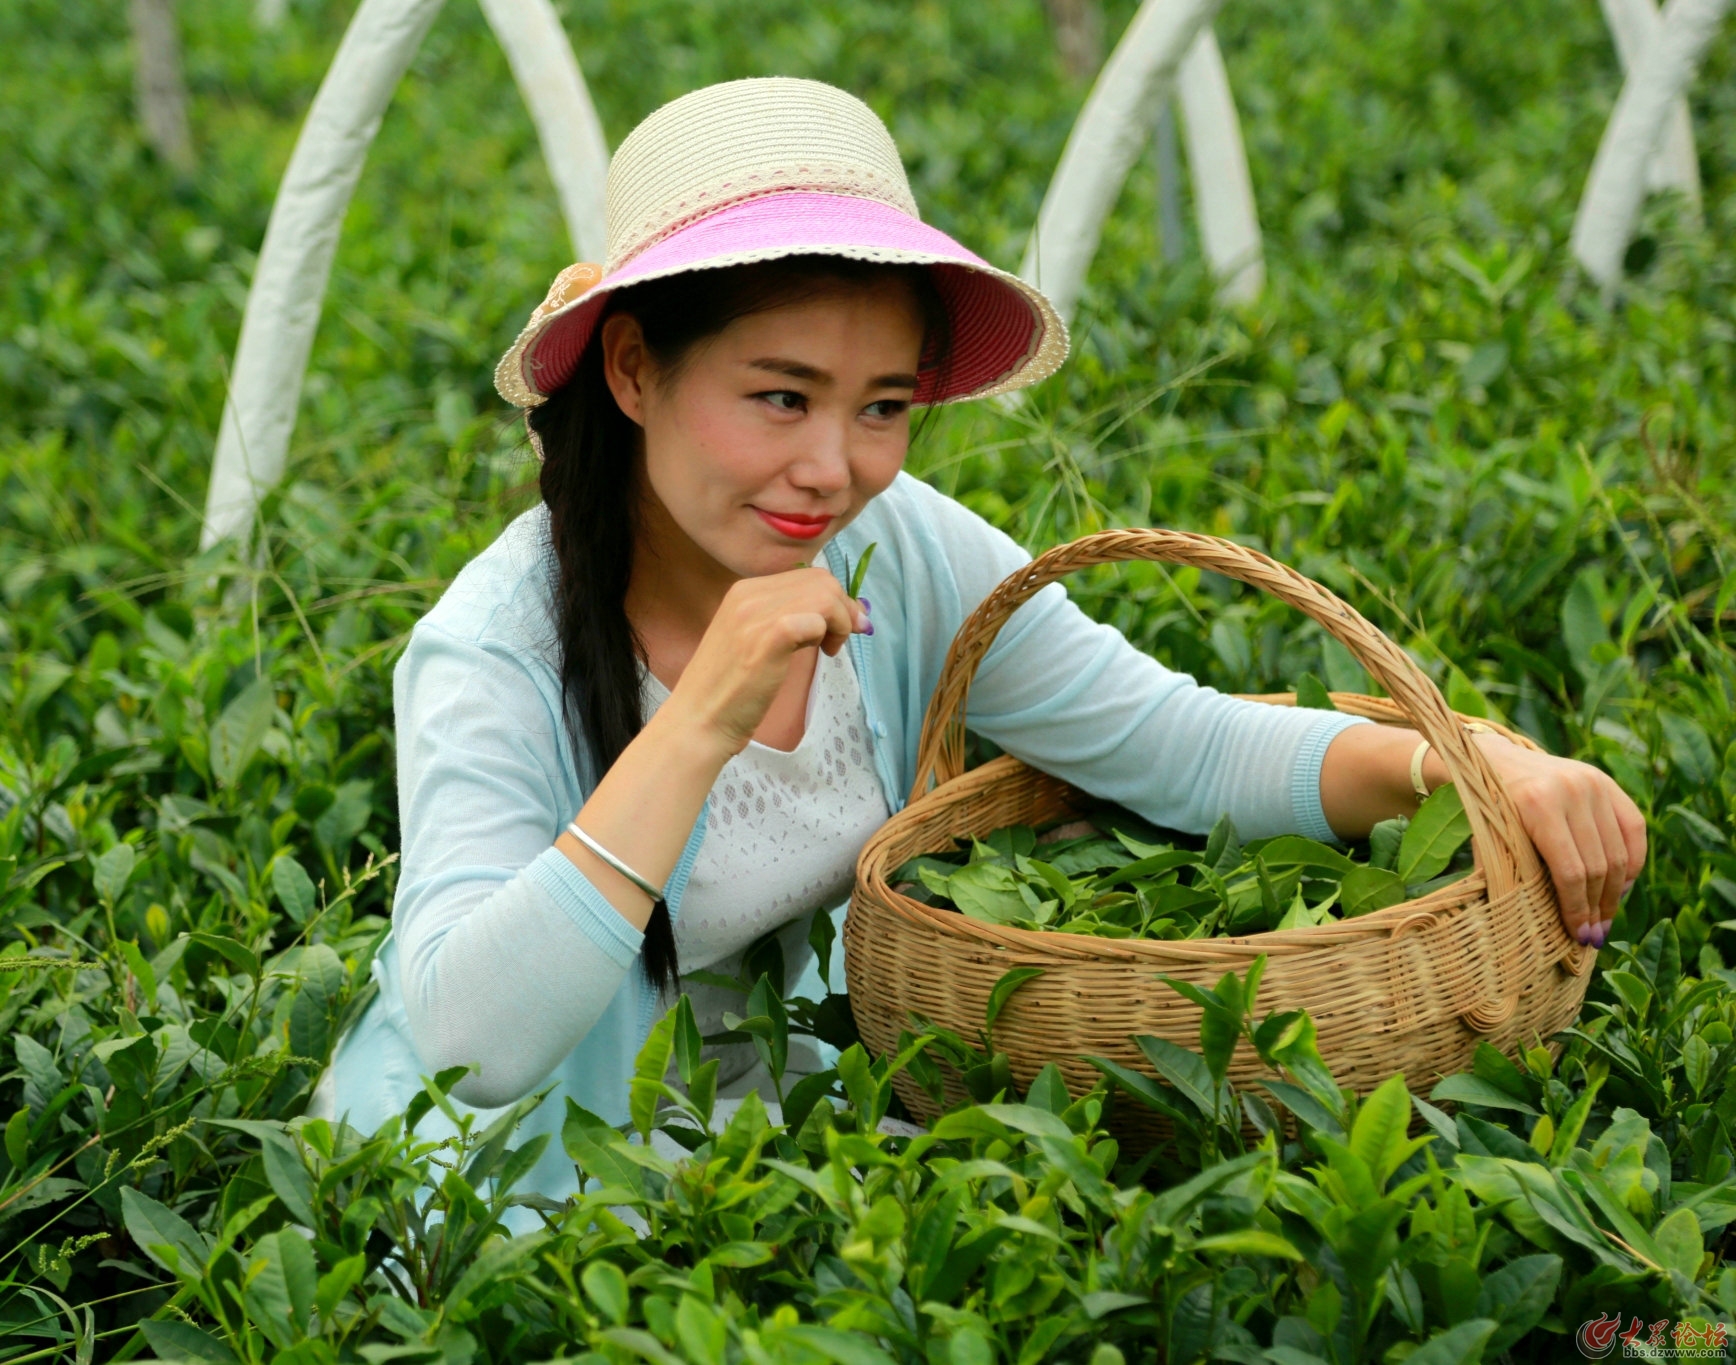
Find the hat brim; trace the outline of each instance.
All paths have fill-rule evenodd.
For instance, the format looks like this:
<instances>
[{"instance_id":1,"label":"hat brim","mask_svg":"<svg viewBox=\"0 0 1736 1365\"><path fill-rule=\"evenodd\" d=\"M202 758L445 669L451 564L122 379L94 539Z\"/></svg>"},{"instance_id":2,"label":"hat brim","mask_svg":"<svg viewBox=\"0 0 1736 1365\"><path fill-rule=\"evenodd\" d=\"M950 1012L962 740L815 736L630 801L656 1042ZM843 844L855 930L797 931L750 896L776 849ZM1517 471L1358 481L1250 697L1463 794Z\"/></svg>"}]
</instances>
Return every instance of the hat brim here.
<instances>
[{"instance_id":1,"label":"hat brim","mask_svg":"<svg viewBox=\"0 0 1736 1365\"><path fill-rule=\"evenodd\" d=\"M916 404L935 404L983 397L1024 387L1052 374L1067 357L1066 327L1044 294L1026 282L981 260L946 234L887 204L849 195L803 191L762 195L714 212L662 238L570 300L553 309L540 308L496 368L496 387L505 399L519 407L534 407L572 378L611 293L625 286L692 271L762 262L795 255L834 255L857 260L928 266L951 322L952 344L945 366L919 371Z\"/></svg>"}]
</instances>

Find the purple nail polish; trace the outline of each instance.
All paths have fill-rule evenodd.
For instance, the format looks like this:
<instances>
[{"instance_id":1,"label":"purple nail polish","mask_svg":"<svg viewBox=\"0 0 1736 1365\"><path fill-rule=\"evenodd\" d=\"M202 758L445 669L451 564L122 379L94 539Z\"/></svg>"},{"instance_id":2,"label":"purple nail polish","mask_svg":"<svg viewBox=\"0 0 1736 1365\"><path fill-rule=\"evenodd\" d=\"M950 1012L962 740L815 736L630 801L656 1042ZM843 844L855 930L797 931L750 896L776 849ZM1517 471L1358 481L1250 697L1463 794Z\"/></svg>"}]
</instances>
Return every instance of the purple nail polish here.
<instances>
[{"instance_id":1,"label":"purple nail polish","mask_svg":"<svg viewBox=\"0 0 1736 1365\"><path fill-rule=\"evenodd\" d=\"M1605 943L1608 931L1608 925L1600 924L1593 927L1591 934L1591 946L1601 949Z\"/></svg>"},{"instance_id":2,"label":"purple nail polish","mask_svg":"<svg viewBox=\"0 0 1736 1365\"><path fill-rule=\"evenodd\" d=\"M1590 933L1589 926L1583 924L1576 927L1574 934L1575 940L1582 945L1589 945Z\"/></svg>"},{"instance_id":3,"label":"purple nail polish","mask_svg":"<svg viewBox=\"0 0 1736 1365\"><path fill-rule=\"evenodd\" d=\"M857 600L865 612L871 611L871 602L865 597L860 597Z\"/></svg>"},{"instance_id":4,"label":"purple nail polish","mask_svg":"<svg viewBox=\"0 0 1736 1365\"><path fill-rule=\"evenodd\" d=\"M875 633L872 621L868 621L862 633L871 637Z\"/></svg>"}]
</instances>

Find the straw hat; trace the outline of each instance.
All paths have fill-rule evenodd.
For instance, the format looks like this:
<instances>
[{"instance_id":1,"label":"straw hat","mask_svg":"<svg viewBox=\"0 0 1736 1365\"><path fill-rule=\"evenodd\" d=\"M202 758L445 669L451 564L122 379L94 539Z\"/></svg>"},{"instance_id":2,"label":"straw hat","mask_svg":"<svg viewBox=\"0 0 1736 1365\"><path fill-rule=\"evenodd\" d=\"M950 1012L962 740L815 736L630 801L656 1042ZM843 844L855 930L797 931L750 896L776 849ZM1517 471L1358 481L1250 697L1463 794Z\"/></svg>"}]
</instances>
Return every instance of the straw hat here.
<instances>
[{"instance_id":1,"label":"straw hat","mask_svg":"<svg viewBox=\"0 0 1736 1365\"><path fill-rule=\"evenodd\" d=\"M504 398L523 409L536 406L572 377L613 289L689 271L758 262L799 254L826 254L868 261L928 266L950 316L954 345L946 373L920 373L917 403L947 402L1010 391L1043 379L1059 367L1068 352L1065 325L1043 293L1008 272L998 270L920 219L896 146L883 123L862 101L835 87L811 80L776 77L738 80L705 87L665 104L636 127L612 158L606 185L607 262L577 264L564 269L496 369L496 387Z\"/></svg>"}]
</instances>

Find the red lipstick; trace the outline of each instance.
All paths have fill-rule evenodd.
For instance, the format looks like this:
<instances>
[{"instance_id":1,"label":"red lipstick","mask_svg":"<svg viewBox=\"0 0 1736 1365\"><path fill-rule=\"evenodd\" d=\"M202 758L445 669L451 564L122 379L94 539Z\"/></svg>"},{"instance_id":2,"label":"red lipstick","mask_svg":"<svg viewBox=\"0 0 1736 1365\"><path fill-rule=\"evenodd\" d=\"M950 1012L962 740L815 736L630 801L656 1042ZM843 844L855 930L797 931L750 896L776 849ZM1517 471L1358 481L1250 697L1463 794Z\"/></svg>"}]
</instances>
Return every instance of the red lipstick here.
<instances>
[{"instance_id":1,"label":"red lipstick","mask_svg":"<svg viewBox=\"0 0 1736 1365\"><path fill-rule=\"evenodd\" d=\"M783 536L798 540L811 540L824 532L832 520L832 516L809 516L798 514L774 513L755 507L755 511L767 525Z\"/></svg>"}]
</instances>

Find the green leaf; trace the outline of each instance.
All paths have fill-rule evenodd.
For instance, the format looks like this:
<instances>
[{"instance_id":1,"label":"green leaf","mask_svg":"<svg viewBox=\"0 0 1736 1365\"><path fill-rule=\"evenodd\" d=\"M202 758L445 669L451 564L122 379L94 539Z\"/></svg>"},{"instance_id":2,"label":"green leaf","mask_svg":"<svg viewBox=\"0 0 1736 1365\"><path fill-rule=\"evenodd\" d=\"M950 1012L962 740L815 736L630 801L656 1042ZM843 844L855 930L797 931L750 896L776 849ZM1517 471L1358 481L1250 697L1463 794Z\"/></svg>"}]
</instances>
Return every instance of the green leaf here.
<instances>
[{"instance_id":1,"label":"green leaf","mask_svg":"<svg viewBox=\"0 0 1736 1365\"><path fill-rule=\"evenodd\" d=\"M1027 1091L1026 1100L1028 1104L1059 1115L1072 1105L1073 1100L1059 1067L1052 1061L1047 1063L1040 1069Z\"/></svg>"},{"instance_id":2,"label":"green leaf","mask_svg":"<svg viewBox=\"0 0 1736 1365\"><path fill-rule=\"evenodd\" d=\"M595 1260L586 1266L581 1276L581 1284L589 1300L608 1321L618 1326L626 1323L629 1307L629 1293L626 1278L622 1271L610 1261Z\"/></svg>"},{"instance_id":3,"label":"green leaf","mask_svg":"<svg viewBox=\"0 0 1736 1365\"><path fill-rule=\"evenodd\" d=\"M1025 984L1045 974L1044 969L1029 967L1013 968L1002 975L991 989L985 1010L985 1029L991 1030L1012 996Z\"/></svg>"},{"instance_id":4,"label":"green leaf","mask_svg":"<svg viewBox=\"0 0 1736 1365\"><path fill-rule=\"evenodd\" d=\"M1259 846L1259 856L1269 868L1303 866L1332 876L1343 876L1356 865L1343 853L1315 840L1297 835L1285 835L1272 838Z\"/></svg>"},{"instance_id":5,"label":"green leaf","mask_svg":"<svg viewBox=\"0 0 1736 1365\"><path fill-rule=\"evenodd\" d=\"M1295 688L1295 703L1298 708L1325 710L1332 711L1337 709L1324 683L1313 672L1306 672L1298 679Z\"/></svg>"},{"instance_id":6,"label":"green leaf","mask_svg":"<svg viewBox=\"0 0 1736 1365\"><path fill-rule=\"evenodd\" d=\"M1410 823L1407 817L1400 816L1378 822L1372 829L1369 837L1370 853L1370 867L1391 871L1396 869L1402 841Z\"/></svg>"},{"instance_id":7,"label":"green leaf","mask_svg":"<svg viewBox=\"0 0 1736 1365\"><path fill-rule=\"evenodd\" d=\"M1401 841L1396 871L1408 886L1429 880L1445 870L1458 850L1470 837L1470 825L1455 785L1448 782L1431 794L1411 820Z\"/></svg>"},{"instance_id":8,"label":"green leaf","mask_svg":"<svg viewBox=\"0 0 1736 1365\"><path fill-rule=\"evenodd\" d=\"M716 1309L692 1295L683 1295L677 1307L675 1318L677 1340L686 1359L696 1365L723 1365L728 1337L727 1330Z\"/></svg>"},{"instance_id":9,"label":"green leaf","mask_svg":"<svg viewBox=\"0 0 1736 1365\"><path fill-rule=\"evenodd\" d=\"M154 1355L160 1360L210 1362L214 1365L237 1365L238 1358L223 1342L189 1323L171 1320L160 1321L145 1319L138 1324Z\"/></svg>"},{"instance_id":10,"label":"green leaf","mask_svg":"<svg viewBox=\"0 0 1736 1365\"><path fill-rule=\"evenodd\" d=\"M1377 1188L1384 1189L1387 1180L1407 1156L1409 1145L1407 1132L1411 1109L1409 1093L1402 1074L1390 1077L1361 1103L1352 1126L1349 1143L1350 1150L1366 1164Z\"/></svg>"},{"instance_id":11,"label":"green leaf","mask_svg":"<svg viewBox=\"0 0 1736 1365\"><path fill-rule=\"evenodd\" d=\"M31 1126L31 1116L29 1108L20 1108L13 1115L6 1125L4 1135L5 1150L15 1170L22 1171L28 1166L29 1138Z\"/></svg>"},{"instance_id":12,"label":"green leaf","mask_svg":"<svg viewBox=\"0 0 1736 1365\"><path fill-rule=\"evenodd\" d=\"M703 1041L689 996L683 993L674 1009L673 1041L678 1073L683 1084L690 1086L694 1075L702 1060Z\"/></svg>"},{"instance_id":13,"label":"green leaf","mask_svg":"<svg viewBox=\"0 0 1736 1365\"><path fill-rule=\"evenodd\" d=\"M328 944L318 943L302 950L296 964L300 984L290 1010L288 1036L292 1054L324 1061L327 1055L349 982L348 974L342 961Z\"/></svg>"},{"instance_id":14,"label":"green leaf","mask_svg":"<svg viewBox=\"0 0 1736 1365\"><path fill-rule=\"evenodd\" d=\"M1226 812L1214 825L1209 835L1204 857L1206 866L1219 873L1228 872L1241 862L1241 844L1234 822Z\"/></svg>"},{"instance_id":15,"label":"green leaf","mask_svg":"<svg viewBox=\"0 0 1736 1365\"><path fill-rule=\"evenodd\" d=\"M751 1016L764 1019L769 1027L762 1029L747 1029L753 1034L755 1048L774 1080L781 1084L788 1058L789 1020L785 1006L769 975L762 974L748 997L746 1008Z\"/></svg>"},{"instance_id":16,"label":"green leaf","mask_svg":"<svg viewBox=\"0 0 1736 1365\"><path fill-rule=\"evenodd\" d=\"M1431 1092L1428 1099L1511 1110L1535 1117L1539 1113L1531 1104L1510 1094L1500 1087L1470 1073L1459 1073L1442 1079Z\"/></svg>"},{"instance_id":17,"label":"green leaf","mask_svg":"<svg viewBox=\"0 0 1736 1365\"><path fill-rule=\"evenodd\" d=\"M625 1189L637 1193L642 1185L641 1168L625 1150L628 1142L619 1131L569 1098L562 1133L563 1148L588 1177L598 1180L605 1187Z\"/></svg>"},{"instance_id":18,"label":"green leaf","mask_svg":"<svg viewBox=\"0 0 1736 1365\"><path fill-rule=\"evenodd\" d=\"M1682 1048L1682 1059L1685 1075L1697 1098L1703 1095L1710 1078L1712 1058L1712 1049L1703 1036L1696 1034L1689 1036Z\"/></svg>"},{"instance_id":19,"label":"green leaf","mask_svg":"<svg viewBox=\"0 0 1736 1365\"><path fill-rule=\"evenodd\" d=\"M1643 1017L1652 997L1651 987L1636 974L1625 970L1615 969L1603 973L1604 980L1614 989L1628 1009L1637 1019Z\"/></svg>"},{"instance_id":20,"label":"green leaf","mask_svg":"<svg viewBox=\"0 0 1736 1365\"><path fill-rule=\"evenodd\" d=\"M1161 1086L1149 1077L1108 1059L1093 1056L1084 1058L1118 1086L1147 1106L1173 1119L1190 1121L1190 1116L1172 1101L1175 1091Z\"/></svg>"},{"instance_id":21,"label":"green leaf","mask_svg":"<svg viewBox=\"0 0 1736 1365\"><path fill-rule=\"evenodd\" d=\"M102 901L112 906L116 903L132 877L137 861L137 852L132 844L121 841L93 861L93 887Z\"/></svg>"},{"instance_id":22,"label":"green leaf","mask_svg":"<svg viewBox=\"0 0 1736 1365\"><path fill-rule=\"evenodd\" d=\"M1300 1261L1305 1258L1288 1240L1274 1233L1256 1228L1249 1228L1205 1237L1193 1243L1193 1251L1213 1251L1225 1254L1273 1257Z\"/></svg>"},{"instance_id":23,"label":"green leaf","mask_svg":"<svg viewBox=\"0 0 1736 1365\"><path fill-rule=\"evenodd\" d=\"M271 877L274 892L285 913L298 925L307 923L318 901L316 887L301 864L286 852L280 852L273 861Z\"/></svg>"},{"instance_id":24,"label":"green leaf","mask_svg":"<svg viewBox=\"0 0 1736 1365\"><path fill-rule=\"evenodd\" d=\"M810 923L807 940L815 955L816 970L828 992L832 990L830 974L833 950L837 934L837 927L831 911L821 906L815 913Z\"/></svg>"},{"instance_id":25,"label":"green leaf","mask_svg":"<svg viewBox=\"0 0 1736 1365\"><path fill-rule=\"evenodd\" d=\"M1580 572L1571 584L1562 601L1562 636L1571 663L1584 681L1592 682L1602 670L1594 655L1598 646L1611 643L1608 628L1603 617L1594 583L1595 570L1589 568Z\"/></svg>"},{"instance_id":26,"label":"green leaf","mask_svg":"<svg viewBox=\"0 0 1736 1365\"><path fill-rule=\"evenodd\" d=\"M1490 1319L1478 1318L1460 1323L1435 1335L1405 1359L1406 1365L1476 1365L1483 1360L1486 1344L1498 1329L1498 1324Z\"/></svg>"},{"instance_id":27,"label":"green leaf","mask_svg":"<svg viewBox=\"0 0 1736 1365\"><path fill-rule=\"evenodd\" d=\"M1662 1220L1653 1231L1652 1237L1663 1256L1662 1263L1666 1269L1675 1269L1691 1281L1697 1280L1705 1249L1698 1220L1692 1208L1678 1208Z\"/></svg>"},{"instance_id":28,"label":"green leaf","mask_svg":"<svg viewBox=\"0 0 1736 1365\"><path fill-rule=\"evenodd\" d=\"M1511 1097L1521 1100L1530 1100L1533 1085L1509 1057L1486 1041L1479 1041L1473 1053L1473 1074L1505 1091Z\"/></svg>"},{"instance_id":29,"label":"green leaf","mask_svg":"<svg viewBox=\"0 0 1736 1365\"><path fill-rule=\"evenodd\" d=\"M816 1325L805 1324L777 1330L777 1338L793 1342L837 1365L894 1365L893 1358L874 1344L871 1338L860 1334Z\"/></svg>"},{"instance_id":30,"label":"green leaf","mask_svg":"<svg viewBox=\"0 0 1736 1365\"><path fill-rule=\"evenodd\" d=\"M286 1349L304 1337L315 1303L318 1276L315 1260L306 1238L292 1228L286 1228L260 1239L253 1251L244 1296L250 1317L279 1348Z\"/></svg>"},{"instance_id":31,"label":"green leaf","mask_svg":"<svg viewBox=\"0 0 1736 1365\"><path fill-rule=\"evenodd\" d=\"M355 1286L361 1282L367 1272L367 1258L364 1252L338 1261L326 1274L320 1277L316 1286L315 1301L316 1308L322 1319L329 1324L335 1317L337 1308Z\"/></svg>"},{"instance_id":32,"label":"green leaf","mask_svg":"<svg viewBox=\"0 0 1736 1365\"><path fill-rule=\"evenodd\" d=\"M1509 1349L1540 1322L1552 1304L1563 1266L1562 1258L1548 1253L1516 1258L1485 1276L1479 1292L1476 1311L1478 1317L1496 1320L1500 1325L1487 1343L1486 1350L1493 1355Z\"/></svg>"},{"instance_id":33,"label":"green leaf","mask_svg":"<svg viewBox=\"0 0 1736 1365\"><path fill-rule=\"evenodd\" d=\"M209 1249L209 1241L176 1213L158 1201L130 1186L121 1189L122 1219L129 1234L142 1251L165 1270L192 1278L198 1277Z\"/></svg>"},{"instance_id":34,"label":"green leaf","mask_svg":"<svg viewBox=\"0 0 1736 1365\"><path fill-rule=\"evenodd\" d=\"M967 865L943 879L935 877L926 866L921 871L922 880L929 886L952 901L959 911L969 917L992 924L1013 924L1028 918L1029 910L1018 892L1019 880L1011 868L992 863L980 862Z\"/></svg>"},{"instance_id":35,"label":"green leaf","mask_svg":"<svg viewBox=\"0 0 1736 1365\"><path fill-rule=\"evenodd\" d=\"M853 599L860 596L867 571L877 546L877 542L870 542L864 549L862 556L850 574L847 595Z\"/></svg>"},{"instance_id":36,"label":"green leaf","mask_svg":"<svg viewBox=\"0 0 1736 1365\"><path fill-rule=\"evenodd\" d=\"M276 709L274 689L269 679L261 677L240 692L223 710L209 730L208 741L211 772L223 786L233 786L247 768L269 729Z\"/></svg>"},{"instance_id":37,"label":"green leaf","mask_svg":"<svg viewBox=\"0 0 1736 1365\"><path fill-rule=\"evenodd\" d=\"M1149 1035L1138 1035L1133 1041L1161 1075L1190 1101L1203 1117L1212 1118L1216 1112L1216 1084L1205 1060L1200 1056L1165 1039Z\"/></svg>"},{"instance_id":38,"label":"green leaf","mask_svg":"<svg viewBox=\"0 0 1736 1365\"><path fill-rule=\"evenodd\" d=\"M1405 881L1400 875L1384 868L1370 865L1358 865L1345 874L1342 881L1341 903L1344 918L1359 917L1403 902L1407 897Z\"/></svg>"},{"instance_id":39,"label":"green leaf","mask_svg":"<svg viewBox=\"0 0 1736 1365\"><path fill-rule=\"evenodd\" d=\"M1647 933L1635 955L1637 962L1651 983L1655 997L1666 1005L1673 1000L1681 975L1681 957L1679 940L1673 920L1665 916Z\"/></svg>"},{"instance_id":40,"label":"green leaf","mask_svg":"<svg viewBox=\"0 0 1736 1365\"><path fill-rule=\"evenodd\" d=\"M250 950L230 937L206 931L194 931L187 936L191 941L213 951L247 975L258 979L261 969L259 958Z\"/></svg>"},{"instance_id":41,"label":"green leaf","mask_svg":"<svg viewBox=\"0 0 1736 1365\"><path fill-rule=\"evenodd\" d=\"M1656 713L1671 760L1690 789L1709 787L1717 781L1719 766L1711 741L1703 727L1694 719L1666 709L1659 709Z\"/></svg>"},{"instance_id":42,"label":"green leaf","mask_svg":"<svg viewBox=\"0 0 1736 1365\"><path fill-rule=\"evenodd\" d=\"M120 940L116 946L140 988L140 995L145 1008L142 1013L154 1007L157 999L157 983L154 969L145 958L137 943L131 940Z\"/></svg>"},{"instance_id":43,"label":"green leaf","mask_svg":"<svg viewBox=\"0 0 1736 1365\"><path fill-rule=\"evenodd\" d=\"M629 1089L629 1111L632 1124L645 1142L649 1143L661 1092L657 1087L662 1086L672 1058L676 1018L674 1012L667 1012L651 1029L636 1058L634 1074Z\"/></svg>"}]
</instances>

